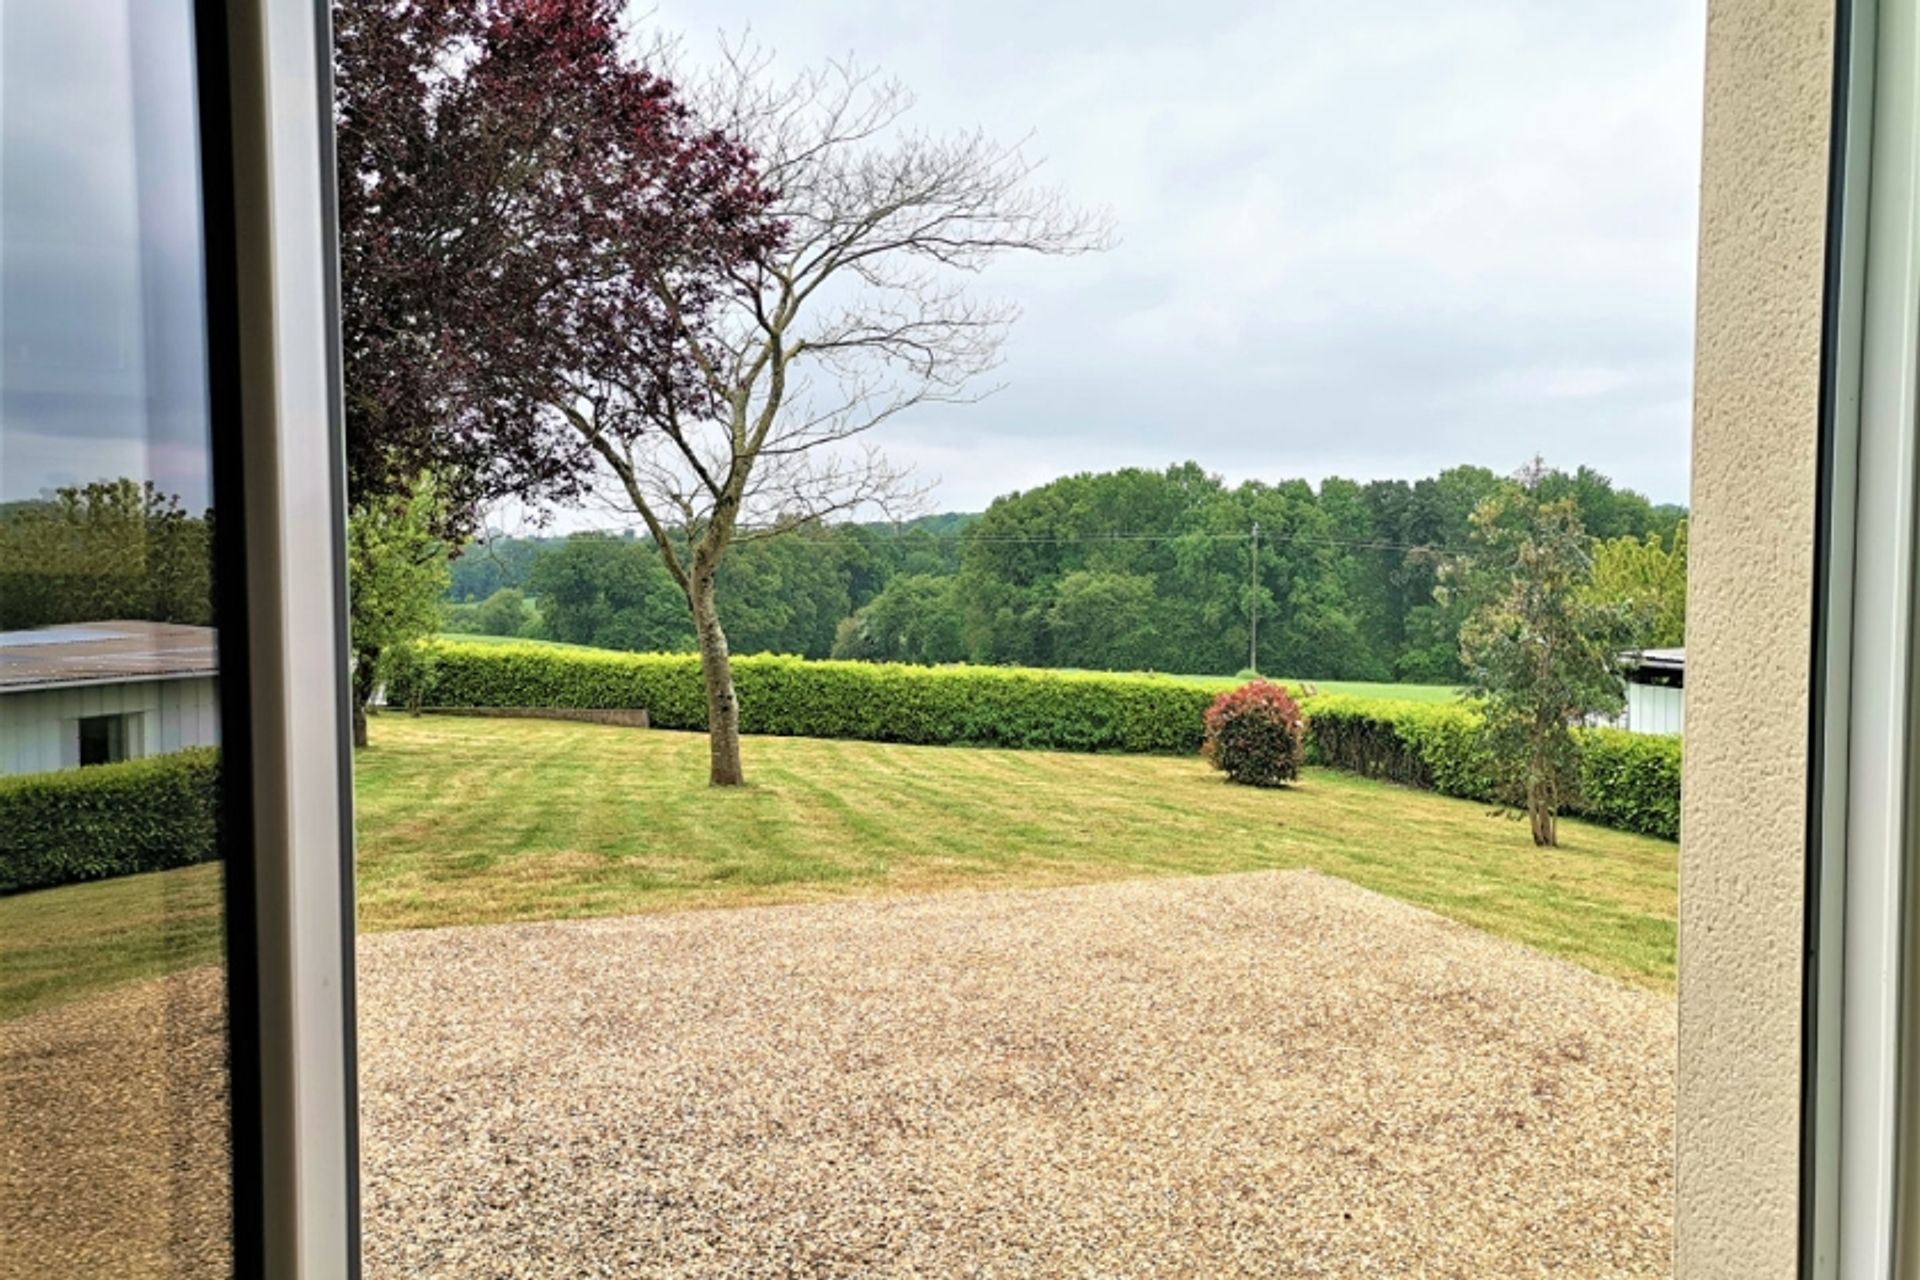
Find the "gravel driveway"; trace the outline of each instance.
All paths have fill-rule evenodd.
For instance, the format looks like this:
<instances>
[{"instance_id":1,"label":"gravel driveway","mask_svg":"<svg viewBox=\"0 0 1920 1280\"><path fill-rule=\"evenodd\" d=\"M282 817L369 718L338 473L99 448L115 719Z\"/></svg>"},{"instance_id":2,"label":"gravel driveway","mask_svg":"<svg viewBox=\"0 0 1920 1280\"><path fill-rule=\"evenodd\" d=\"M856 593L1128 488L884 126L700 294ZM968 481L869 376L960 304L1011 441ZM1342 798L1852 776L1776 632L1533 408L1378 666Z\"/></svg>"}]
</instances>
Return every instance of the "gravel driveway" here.
<instances>
[{"instance_id":1,"label":"gravel driveway","mask_svg":"<svg viewBox=\"0 0 1920 1280\"><path fill-rule=\"evenodd\" d=\"M450 1277L924 1277L1664 1276L1669 1272L1675 1023L1672 999L1626 987L1341 882L1298 871L372 936L360 944L368 1280Z\"/></svg>"}]
</instances>

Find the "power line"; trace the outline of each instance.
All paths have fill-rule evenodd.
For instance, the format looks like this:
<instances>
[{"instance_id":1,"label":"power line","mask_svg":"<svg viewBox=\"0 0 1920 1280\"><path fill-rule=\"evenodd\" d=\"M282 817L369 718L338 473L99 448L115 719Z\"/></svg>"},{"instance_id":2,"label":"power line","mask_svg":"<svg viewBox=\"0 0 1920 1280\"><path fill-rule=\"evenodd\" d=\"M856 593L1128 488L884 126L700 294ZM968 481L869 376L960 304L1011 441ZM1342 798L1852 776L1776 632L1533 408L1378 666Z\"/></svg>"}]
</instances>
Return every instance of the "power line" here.
<instances>
[{"instance_id":1,"label":"power line","mask_svg":"<svg viewBox=\"0 0 1920 1280\"><path fill-rule=\"evenodd\" d=\"M918 532L928 540L983 545L1073 545L1189 541L1248 542L1256 536L1249 532L1102 533L1073 535L984 535L961 532L939 533L910 529L883 536L900 537L906 532ZM1419 551L1451 555L1472 555L1471 550L1430 543L1407 543L1370 539L1344 539L1301 534L1278 534L1268 531L1258 533L1259 542L1325 546L1350 549L1408 552ZM644 535L629 529L575 531L580 534L638 538ZM795 530L789 537L792 541L832 545L833 539Z\"/></svg>"}]
</instances>

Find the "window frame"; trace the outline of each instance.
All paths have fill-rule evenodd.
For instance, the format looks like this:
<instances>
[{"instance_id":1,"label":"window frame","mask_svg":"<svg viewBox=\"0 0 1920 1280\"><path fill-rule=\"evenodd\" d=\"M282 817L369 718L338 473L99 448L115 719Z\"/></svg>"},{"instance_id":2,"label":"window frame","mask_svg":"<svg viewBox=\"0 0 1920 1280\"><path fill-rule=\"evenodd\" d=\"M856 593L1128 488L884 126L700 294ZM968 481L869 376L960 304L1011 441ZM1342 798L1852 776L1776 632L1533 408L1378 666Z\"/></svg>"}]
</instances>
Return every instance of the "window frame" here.
<instances>
[{"instance_id":1,"label":"window frame","mask_svg":"<svg viewBox=\"0 0 1920 1280\"><path fill-rule=\"evenodd\" d=\"M330 23L326 0L195 0L207 281L209 373L216 503L222 517L214 551L220 644L233 1141L234 1274L321 1280L360 1275L349 713L345 657L344 472L333 186Z\"/></svg>"},{"instance_id":2,"label":"window frame","mask_svg":"<svg viewBox=\"0 0 1920 1280\"><path fill-rule=\"evenodd\" d=\"M1819 426L1802 1005L1800 1275L1811 1280L1884 1280L1912 1272L1916 1264L1917 1089L1914 1030L1913 865L1920 834L1920 754L1912 739L1920 718L1920 322L1920 4L1913 0L1837 0Z\"/></svg>"}]
</instances>

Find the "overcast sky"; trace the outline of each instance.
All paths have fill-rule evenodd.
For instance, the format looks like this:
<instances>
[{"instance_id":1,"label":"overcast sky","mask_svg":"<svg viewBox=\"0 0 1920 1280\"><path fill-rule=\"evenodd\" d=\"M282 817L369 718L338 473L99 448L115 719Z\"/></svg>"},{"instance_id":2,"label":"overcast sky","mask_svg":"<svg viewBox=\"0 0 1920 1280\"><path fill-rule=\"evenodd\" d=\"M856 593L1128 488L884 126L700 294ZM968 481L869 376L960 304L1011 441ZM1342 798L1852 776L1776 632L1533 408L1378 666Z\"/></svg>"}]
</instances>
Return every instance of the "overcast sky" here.
<instances>
[{"instance_id":1,"label":"overcast sky","mask_svg":"<svg viewBox=\"0 0 1920 1280\"><path fill-rule=\"evenodd\" d=\"M994 397L977 406L928 408L890 423L876 442L936 485L934 507L964 510L1070 471L1193 460L1230 478L1418 477L1466 461L1509 472L1537 451L1559 466L1590 464L1659 500L1685 500L1703 16L1702 0L1352 0L1335 6L1298 0L779 0L659 0L646 25L682 34L690 58L749 28L790 70L848 55L900 78L919 95L919 124L1031 138L1052 183L1114 217L1120 244L1095 258L1017 262L989 273L980 288L1022 306ZM1 113L0 498L105 474L151 475L198 507L205 500L204 399L191 190L191 129L184 27L171 19L129 39L123 0L87 0L8 25Z\"/></svg>"},{"instance_id":2,"label":"overcast sky","mask_svg":"<svg viewBox=\"0 0 1920 1280\"><path fill-rule=\"evenodd\" d=\"M937 482L937 509L979 509L994 495L1073 471L1193 460L1230 478L1418 477L1464 461L1510 472L1537 451L1559 466L1591 465L1662 502L1686 500L1704 4L1695 0L1440 0L1353 0L1337 5L1291 0L804 0L658 0L650 24L685 34L690 57L747 28L791 69L848 54L898 77L916 92L921 123L1032 139L1051 179L1082 202L1112 211L1122 243L1094 259L1021 263L990 273L981 287L1022 305L995 397L977 406L929 409L886 426L885 450Z\"/></svg>"},{"instance_id":3,"label":"overcast sky","mask_svg":"<svg viewBox=\"0 0 1920 1280\"><path fill-rule=\"evenodd\" d=\"M197 512L210 501L202 264L190 7L182 0L64 0L58 4L7 5L0 29L0 500L34 497L54 487L122 476L153 481Z\"/></svg>"}]
</instances>

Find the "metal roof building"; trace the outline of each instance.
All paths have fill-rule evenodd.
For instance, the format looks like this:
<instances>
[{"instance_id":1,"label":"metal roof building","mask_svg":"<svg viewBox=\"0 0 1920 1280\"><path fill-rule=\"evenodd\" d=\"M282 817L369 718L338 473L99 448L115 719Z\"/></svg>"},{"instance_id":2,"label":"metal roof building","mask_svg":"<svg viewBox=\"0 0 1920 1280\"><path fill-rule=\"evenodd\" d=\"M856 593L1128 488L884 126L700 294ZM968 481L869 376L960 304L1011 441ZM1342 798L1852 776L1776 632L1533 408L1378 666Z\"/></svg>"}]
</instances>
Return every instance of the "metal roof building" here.
<instances>
[{"instance_id":1,"label":"metal roof building","mask_svg":"<svg viewBox=\"0 0 1920 1280\"><path fill-rule=\"evenodd\" d=\"M216 634L214 628L139 621L114 620L0 633L0 774L43 772L154 755L218 742Z\"/></svg>"}]
</instances>

